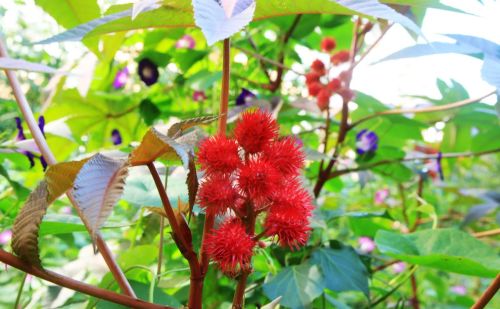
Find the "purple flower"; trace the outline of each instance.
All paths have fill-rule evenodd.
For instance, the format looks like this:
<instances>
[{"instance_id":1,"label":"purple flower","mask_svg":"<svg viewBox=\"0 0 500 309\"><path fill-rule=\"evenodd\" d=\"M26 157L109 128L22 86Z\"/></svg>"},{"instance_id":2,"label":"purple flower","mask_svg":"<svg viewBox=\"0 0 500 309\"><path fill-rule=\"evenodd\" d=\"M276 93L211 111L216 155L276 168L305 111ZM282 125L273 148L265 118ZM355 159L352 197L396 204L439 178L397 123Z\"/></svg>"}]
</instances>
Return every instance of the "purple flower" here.
<instances>
[{"instance_id":1,"label":"purple flower","mask_svg":"<svg viewBox=\"0 0 500 309\"><path fill-rule=\"evenodd\" d=\"M442 168L442 152L439 152L436 161L437 171L442 182L443 180L444 182L444 176Z\"/></svg>"},{"instance_id":2,"label":"purple flower","mask_svg":"<svg viewBox=\"0 0 500 309\"><path fill-rule=\"evenodd\" d=\"M452 286L450 289L452 293L463 296L467 294L467 288L465 286L461 285L455 285L457 286Z\"/></svg>"},{"instance_id":3,"label":"purple flower","mask_svg":"<svg viewBox=\"0 0 500 309\"><path fill-rule=\"evenodd\" d=\"M177 41L175 45L175 47L179 49L182 48L192 49L195 47L196 43L193 37L189 35L185 35Z\"/></svg>"},{"instance_id":4,"label":"purple flower","mask_svg":"<svg viewBox=\"0 0 500 309\"><path fill-rule=\"evenodd\" d=\"M71 215L72 213L72 208L68 206L64 206L66 207L62 207L60 210L60 211L62 214Z\"/></svg>"},{"instance_id":5,"label":"purple flower","mask_svg":"<svg viewBox=\"0 0 500 309\"><path fill-rule=\"evenodd\" d=\"M154 84L158 81L159 75L158 67L154 62L147 58L143 58L145 59L140 60L138 67L138 73L142 81L148 86L150 86Z\"/></svg>"},{"instance_id":6,"label":"purple flower","mask_svg":"<svg viewBox=\"0 0 500 309\"><path fill-rule=\"evenodd\" d=\"M5 245L9 243L12 237L12 231L10 230L6 230L0 233L0 245Z\"/></svg>"},{"instance_id":7,"label":"purple flower","mask_svg":"<svg viewBox=\"0 0 500 309\"><path fill-rule=\"evenodd\" d=\"M356 143L356 150L359 155L363 155L363 154L371 152L372 153L376 151L378 147L378 137L375 132L369 131L365 129L359 132L356 137L357 142Z\"/></svg>"},{"instance_id":8,"label":"purple flower","mask_svg":"<svg viewBox=\"0 0 500 309\"><path fill-rule=\"evenodd\" d=\"M371 238L367 237L360 237L358 240L360 247L359 251L365 254L371 253L376 247L375 243L374 242Z\"/></svg>"},{"instance_id":9,"label":"purple flower","mask_svg":"<svg viewBox=\"0 0 500 309\"><path fill-rule=\"evenodd\" d=\"M44 137L45 137L44 127L45 125L45 121L44 116L39 116L38 121L38 125ZM40 158L40 162L43 168L43 172L44 171L46 170L48 165L46 161L42 155Z\"/></svg>"},{"instance_id":10,"label":"purple flower","mask_svg":"<svg viewBox=\"0 0 500 309\"><path fill-rule=\"evenodd\" d=\"M398 262L392 265L392 271L397 274L402 273L406 268L406 263L402 262Z\"/></svg>"},{"instance_id":11,"label":"purple flower","mask_svg":"<svg viewBox=\"0 0 500 309\"><path fill-rule=\"evenodd\" d=\"M111 139L114 145L120 145L122 142L122 138L120 133L118 129L113 129L111 133Z\"/></svg>"},{"instance_id":12,"label":"purple flower","mask_svg":"<svg viewBox=\"0 0 500 309\"><path fill-rule=\"evenodd\" d=\"M389 195L389 190L387 189L383 189L376 191L375 195L374 200L375 205L379 205L383 204Z\"/></svg>"},{"instance_id":13,"label":"purple flower","mask_svg":"<svg viewBox=\"0 0 500 309\"><path fill-rule=\"evenodd\" d=\"M121 70L120 70L116 73L115 78L113 82L113 88L118 89L120 89L124 87L128 80L130 73L129 75L129 71L127 67L126 67Z\"/></svg>"},{"instance_id":14,"label":"purple flower","mask_svg":"<svg viewBox=\"0 0 500 309\"><path fill-rule=\"evenodd\" d=\"M236 100L236 105L239 106L244 105L253 99L257 98L257 96L246 88L242 88L242 90Z\"/></svg>"},{"instance_id":15,"label":"purple flower","mask_svg":"<svg viewBox=\"0 0 500 309\"><path fill-rule=\"evenodd\" d=\"M17 126L18 133L16 137L16 141L21 141L26 140L26 137L25 137L22 125L22 120L18 117L15 118L16 124L16 128ZM19 151L27 157L30 163L30 168L33 168L35 164L34 157L33 153L23 150L24 151Z\"/></svg>"},{"instance_id":16,"label":"purple flower","mask_svg":"<svg viewBox=\"0 0 500 309\"><path fill-rule=\"evenodd\" d=\"M192 97L195 102L199 102L203 101L207 99L206 95L204 91L194 91Z\"/></svg>"}]
</instances>

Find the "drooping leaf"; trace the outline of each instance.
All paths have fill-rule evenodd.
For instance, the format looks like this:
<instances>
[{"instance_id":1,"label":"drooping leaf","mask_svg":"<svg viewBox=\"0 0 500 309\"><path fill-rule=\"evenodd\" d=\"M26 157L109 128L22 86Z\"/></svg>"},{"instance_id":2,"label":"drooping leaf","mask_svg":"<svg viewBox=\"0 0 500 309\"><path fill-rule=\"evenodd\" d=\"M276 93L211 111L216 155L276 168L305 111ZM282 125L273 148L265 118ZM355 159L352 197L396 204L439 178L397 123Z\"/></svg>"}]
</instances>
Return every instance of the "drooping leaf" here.
<instances>
[{"instance_id":1,"label":"drooping leaf","mask_svg":"<svg viewBox=\"0 0 500 309\"><path fill-rule=\"evenodd\" d=\"M72 187L76 175L87 160L68 162L61 163L50 166L46 173L45 178L31 194L15 220L13 231L13 238L12 245L15 253L25 260L38 266L41 266L38 245L38 239L40 232L40 225L48 207L53 202Z\"/></svg>"},{"instance_id":2,"label":"drooping leaf","mask_svg":"<svg viewBox=\"0 0 500 309\"><path fill-rule=\"evenodd\" d=\"M190 147L186 145L178 143L177 141L159 132L152 127L146 134L138 147L132 151L130 159L131 165L135 166L138 165L145 165L152 162L162 156L167 156L171 158L172 156L177 157L181 160L185 169L187 170L189 165L189 157Z\"/></svg>"},{"instance_id":3,"label":"drooping leaf","mask_svg":"<svg viewBox=\"0 0 500 309\"><path fill-rule=\"evenodd\" d=\"M128 161L125 159L115 159L107 157L101 154L97 154L84 164L76 177L72 191L77 205L81 212L86 222L92 237L95 238L97 232L111 213L114 206L120 198L123 192L128 171Z\"/></svg>"},{"instance_id":4,"label":"drooping leaf","mask_svg":"<svg viewBox=\"0 0 500 309\"><path fill-rule=\"evenodd\" d=\"M16 194L19 200L23 200L31 193L28 189L18 182L11 179L8 172L7 171L1 164L0 167L0 175L4 177L9 183L12 187Z\"/></svg>"},{"instance_id":5,"label":"drooping leaf","mask_svg":"<svg viewBox=\"0 0 500 309\"><path fill-rule=\"evenodd\" d=\"M174 124L170 127L166 135L172 138L176 138L183 134L183 130L184 131L195 126L208 124L218 119L218 116L207 116L203 117L200 117L188 119Z\"/></svg>"},{"instance_id":6,"label":"drooping leaf","mask_svg":"<svg viewBox=\"0 0 500 309\"><path fill-rule=\"evenodd\" d=\"M39 226L50 204L48 200L48 184L43 180L31 194L15 220L13 227L12 248L17 255L24 260L36 266L41 266L41 260L40 262L38 243Z\"/></svg>"},{"instance_id":7,"label":"drooping leaf","mask_svg":"<svg viewBox=\"0 0 500 309\"><path fill-rule=\"evenodd\" d=\"M58 72L57 69L41 64L26 61L18 59L14 59L5 57L0 57L0 69L17 70L21 70L33 72L40 72L44 73L55 74Z\"/></svg>"},{"instance_id":8,"label":"drooping leaf","mask_svg":"<svg viewBox=\"0 0 500 309\"><path fill-rule=\"evenodd\" d=\"M401 14L387 5L379 2L378 0L333 0L341 5L359 13L374 17L391 21L398 23L412 31L416 34L421 34L421 30L412 20L405 16Z\"/></svg>"},{"instance_id":9,"label":"drooping leaf","mask_svg":"<svg viewBox=\"0 0 500 309\"><path fill-rule=\"evenodd\" d=\"M315 250L312 254L312 258L311 262L319 266L324 276L326 287L331 290L340 292L345 291L354 290L363 292L369 298L368 275L368 271L354 250L350 247L343 246L339 249L327 248L322 248Z\"/></svg>"},{"instance_id":10,"label":"drooping leaf","mask_svg":"<svg viewBox=\"0 0 500 309\"><path fill-rule=\"evenodd\" d=\"M304 308L311 304L313 300L322 294L325 287L324 279L317 266L316 265L303 264L283 268L280 273L270 278L263 286L263 290L266 296L270 299L275 299L280 296L282 296L281 305L293 308Z\"/></svg>"},{"instance_id":11,"label":"drooping leaf","mask_svg":"<svg viewBox=\"0 0 500 309\"><path fill-rule=\"evenodd\" d=\"M198 191L199 185L197 174L195 161L194 156L190 155L189 165L189 169L188 174L186 179L186 183L188 188L189 200L189 213L192 213L193 208L196 201L196 196Z\"/></svg>"},{"instance_id":12,"label":"drooping leaf","mask_svg":"<svg viewBox=\"0 0 500 309\"><path fill-rule=\"evenodd\" d=\"M464 45L472 48L479 49L483 54L484 52L485 57L489 57L493 58L500 59L500 45L486 39L478 37L460 34L450 34L446 36L456 40L458 44Z\"/></svg>"},{"instance_id":13,"label":"drooping leaf","mask_svg":"<svg viewBox=\"0 0 500 309\"><path fill-rule=\"evenodd\" d=\"M193 0L194 15L195 23L202 31L207 41L208 45L212 45L219 41L227 38L238 32L252 21L256 6L255 0L235 0L231 5L227 5L223 8L216 0ZM232 15L226 15L229 11Z\"/></svg>"},{"instance_id":14,"label":"drooping leaf","mask_svg":"<svg viewBox=\"0 0 500 309\"><path fill-rule=\"evenodd\" d=\"M145 11L151 10L160 7L159 0L138 0L133 4L132 11L132 20L133 20L140 14Z\"/></svg>"},{"instance_id":15,"label":"drooping leaf","mask_svg":"<svg viewBox=\"0 0 500 309\"><path fill-rule=\"evenodd\" d=\"M446 229L426 230L405 235L398 234L393 232L380 230L375 237L375 241L379 250L386 254L403 261L414 264L436 268L441 270L474 276L487 277L493 277L497 275L500 270L500 260L496 251L492 248L466 233L456 229L450 228Z\"/></svg>"}]
</instances>

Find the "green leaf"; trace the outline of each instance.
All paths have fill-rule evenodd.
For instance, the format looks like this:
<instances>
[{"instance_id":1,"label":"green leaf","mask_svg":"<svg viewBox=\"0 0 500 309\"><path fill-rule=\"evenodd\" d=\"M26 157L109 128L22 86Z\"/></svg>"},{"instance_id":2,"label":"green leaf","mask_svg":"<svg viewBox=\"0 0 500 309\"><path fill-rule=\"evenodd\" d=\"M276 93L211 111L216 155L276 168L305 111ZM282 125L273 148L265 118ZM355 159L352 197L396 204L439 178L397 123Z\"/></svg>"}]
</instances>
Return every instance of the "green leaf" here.
<instances>
[{"instance_id":1,"label":"green leaf","mask_svg":"<svg viewBox=\"0 0 500 309\"><path fill-rule=\"evenodd\" d=\"M285 268L275 276L271 277L263 286L264 293L271 300L281 296L283 297L280 304L291 308L304 308L313 302L313 300L322 294L325 287L324 279L316 265L302 264Z\"/></svg>"},{"instance_id":2,"label":"green leaf","mask_svg":"<svg viewBox=\"0 0 500 309\"><path fill-rule=\"evenodd\" d=\"M7 180L12 187L17 197L21 200L25 200L28 195L30 194L30 190L18 182L12 180L9 175L6 169L1 165L0 166L0 175L7 179Z\"/></svg>"},{"instance_id":3,"label":"green leaf","mask_svg":"<svg viewBox=\"0 0 500 309\"><path fill-rule=\"evenodd\" d=\"M141 101L139 108L140 113L145 122L148 126L152 125L155 120L159 117L161 112L159 108L150 100L148 99L144 99L146 100Z\"/></svg>"},{"instance_id":4,"label":"green leaf","mask_svg":"<svg viewBox=\"0 0 500 309\"><path fill-rule=\"evenodd\" d=\"M178 301L172 296L167 294L162 290L154 286L153 297L153 302L159 304L176 308L182 307L182 304ZM130 284L137 296L139 298L143 300L148 301L149 297L150 285L139 282L133 280L129 280ZM101 300L97 303L96 308L99 309L127 309L127 307L123 306L113 303Z\"/></svg>"},{"instance_id":5,"label":"green leaf","mask_svg":"<svg viewBox=\"0 0 500 309\"><path fill-rule=\"evenodd\" d=\"M183 72L187 72L193 65L204 58L208 53L207 51L192 50L188 50L186 51L177 51L174 56L175 61Z\"/></svg>"},{"instance_id":6,"label":"green leaf","mask_svg":"<svg viewBox=\"0 0 500 309\"><path fill-rule=\"evenodd\" d=\"M475 238L464 232L456 229L447 229L427 230L406 235L403 235L387 231L379 231L376 236L375 241L380 251L393 257L409 263L436 268L441 270L474 276L485 277L495 277L500 270L500 260L495 250Z\"/></svg>"},{"instance_id":7,"label":"green leaf","mask_svg":"<svg viewBox=\"0 0 500 309\"><path fill-rule=\"evenodd\" d=\"M343 291L360 291L364 293L366 297L369 297L368 276L368 271L352 247L343 246L339 249L327 248L322 248L315 250L312 254L311 262L319 266L324 276L326 287L331 290L340 292Z\"/></svg>"}]
</instances>

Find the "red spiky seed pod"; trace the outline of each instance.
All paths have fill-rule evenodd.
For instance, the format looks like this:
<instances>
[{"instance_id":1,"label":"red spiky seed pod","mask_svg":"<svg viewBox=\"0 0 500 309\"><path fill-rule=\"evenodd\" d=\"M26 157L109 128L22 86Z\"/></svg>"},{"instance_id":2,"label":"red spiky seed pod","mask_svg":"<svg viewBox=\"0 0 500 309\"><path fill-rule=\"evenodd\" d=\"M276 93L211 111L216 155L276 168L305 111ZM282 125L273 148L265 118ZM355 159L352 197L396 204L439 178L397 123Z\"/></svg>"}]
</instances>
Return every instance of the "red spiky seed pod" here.
<instances>
[{"instance_id":1,"label":"red spiky seed pod","mask_svg":"<svg viewBox=\"0 0 500 309\"><path fill-rule=\"evenodd\" d=\"M329 82L327 86L329 90L333 92L337 92L341 87L342 83L340 79L336 78L334 78Z\"/></svg>"},{"instance_id":2,"label":"red spiky seed pod","mask_svg":"<svg viewBox=\"0 0 500 309\"><path fill-rule=\"evenodd\" d=\"M271 207L274 211L278 211L281 209L296 209L297 212L303 213L306 217L310 216L313 209L312 200L310 195L302 186L298 179L294 179L286 181L286 183L273 193L271 200Z\"/></svg>"},{"instance_id":3,"label":"red spiky seed pod","mask_svg":"<svg viewBox=\"0 0 500 309\"><path fill-rule=\"evenodd\" d=\"M219 173L231 173L235 171L241 163L241 160L238 153L238 145L235 140L226 137L222 135L218 135L206 139L201 142L198 153L198 161L201 165L201 169L210 174Z\"/></svg>"},{"instance_id":4,"label":"red spiky seed pod","mask_svg":"<svg viewBox=\"0 0 500 309\"><path fill-rule=\"evenodd\" d=\"M321 75L323 75L327 72L326 71L325 65L321 60L317 59L313 61L311 65L311 69L312 71L317 73Z\"/></svg>"},{"instance_id":5,"label":"red spiky seed pod","mask_svg":"<svg viewBox=\"0 0 500 309\"><path fill-rule=\"evenodd\" d=\"M237 124L234 133L236 139L241 147L249 154L254 154L262 151L266 145L278 136L279 126L270 113L259 110L255 111L245 112L241 115L241 119Z\"/></svg>"},{"instance_id":6,"label":"red spiky seed pod","mask_svg":"<svg viewBox=\"0 0 500 309\"><path fill-rule=\"evenodd\" d=\"M237 191L232 185L232 181L228 175L220 174L207 176L201 184L198 193L198 200L201 208L205 210L206 214L211 215L223 215L230 207L234 207L236 205L239 195Z\"/></svg>"},{"instance_id":7,"label":"red spiky seed pod","mask_svg":"<svg viewBox=\"0 0 500 309\"><path fill-rule=\"evenodd\" d=\"M314 97L316 97L319 93L324 87L324 85L318 82L314 82L314 83L309 84L308 89L309 94Z\"/></svg>"},{"instance_id":8,"label":"red spiky seed pod","mask_svg":"<svg viewBox=\"0 0 500 309\"><path fill-rule=\"evenodd\" d=\"M271 209L268 214L265 221L264 226L266 230L266 236L277 237L279 244L284 247L288 246L291 250L298 249L307 243L309 236L310 227L309 226L308 217L302 213L298 209L290 208L280 208L279 210Z\"/></svg>"},{"instance_id":9,"label":"red spiky seed pod","mask_svg":"<svg viewBox=\"0 0 500 309\"><path fill-rule=\"evenodd\" d=\"M338 65L345 62L349 61L350 57L350 52L347 50L342 50L332 55L330 59L332 64L334 65Z\"/></svg>"},{"instance_id":10,"label":"red spiky seed pod","mask_svg":"<svg viewBox=\"0 0 500 309\"><path fill-rule=\"evenodd\" d=\"M331 52L336 46L336 40L330 37L325 37L321 42L321 50L325 52Z\"/></svg>"},{"instance_id":11,"label":"red spiky seed pod","mask_svg":"<svg viewBox=\"0 0 500 309\"><path fill-rule=\"evenodd\" d=\"M306 84L308 85L312 83L319 82L322 75L319 74L315 72L310 72L305 75L306 80Z\"/></svg>"},{"instance_id":12,"label":"red spiky seed pod","mask_svg":"<svg viewBox=\"0 0 500 309\"><path fill-rule=\"evenodd\" d=\"M253 159L243 165L239 171L238 180L238 186L245 194L248 197L256 202L260 202L263 200L267 200L280 185L281 176L276 168L270 163L262 159Z\"/></svg>"},{"instance_id":13,"label":"red spiky seed pod","mask_svg":"<svg viewBox=\"0 0 500 309\"><path fill-rule=\"evenodd\" d=\"M328 108L331 95L331 91L327 88L325 88L321 90L317 96L317 104L320 110L324 111L325 110Z\"/></svg>"},{"instance_id":14,"label":"red spiky seed pod","mask_svg":"<svg viewBox=\"0 0 500 309\"><path fill-rule=\"evenodd\" d=\"M254 246L255 247L256 243L251 236L246 233L244 225L237 219L229 218L223 223L216 230L212 230L212 233L208 234L205 240L208 255L219 267L224 272L230 274L234 274L241 269L249 269Z\"/></svg>"},{"instance_id":15,"label":"red spiky seed pod","mask_svg":"<svg viewBox=\"0 0 500 309\"><path fill-rule=\"evenodd\" d=\"M301 149L301 146L297 143L296 139L291 137L287 137L279 140L272 143L266 147L263 153L263 157L266 161L271 163L283 176L287 176L296 175L300 172L300 170L304 165L305 155Z\"/></svg>"}]
</instances>

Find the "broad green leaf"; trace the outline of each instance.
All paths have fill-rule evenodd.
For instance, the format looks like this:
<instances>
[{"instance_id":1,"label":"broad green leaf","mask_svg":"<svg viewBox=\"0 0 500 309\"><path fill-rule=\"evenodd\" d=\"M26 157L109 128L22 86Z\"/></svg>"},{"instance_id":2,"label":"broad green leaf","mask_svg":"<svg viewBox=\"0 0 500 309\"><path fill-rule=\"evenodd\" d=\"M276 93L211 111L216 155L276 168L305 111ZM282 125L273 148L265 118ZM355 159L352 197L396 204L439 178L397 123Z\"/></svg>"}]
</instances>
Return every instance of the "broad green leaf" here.
<instances>
[{"instance_id":1,"label":"broad green leaf","mask_svg":"<svg viewBox=\"0 0 500 309\"><path fill-rule=\"evenodd\" d=\"M41 64L26 61L22 60L3 57L0 57L0 69L15 70L20 70L34 72L39 72L44 73L55 74L58 72L57 69Z\"/></svg>"},{"instance_id":2,"label":"broad green leaf","mask_svg":"<svg viewBox=\"0 0 500 309\"><path fill-rule=\"evenodd\" d=\"M138 0L133 4L132 11L132 20L134 20L140 13L160 7L160 3L159 5L160 0Z\"/></svg>"},{"instance_id":3,"label":"broad green leaf","mask_svg":"<svg viewBox=\"0 0 500 309\"><path fill-rule=\"evenodd\" d=\"M18 182L11 179L6 169L1 165L0 166L0 175L7 179L7 180L12 187L18 198L18 199L23 200L27 197L30 193L29 189L28 189Z\"/></svg>"},{"instance_id":4,"label":"broad green leaf","mask_svg":"<svg viewBox=\"0 0 500 309\"><path fill-rule=\"evenodd\" d=\"M77 205L82 214L82 219L87 222L92 238L95 238L98 231L110 214L114 206L118 201L122 194L128 172L128 161L125 159L113 159L100 154L97 154L84 164L77 175L74 184L72 192Z\"/></svg>"},{"instance_id":5,"label":"broad green leaf","mask_svg":"<svg viewBox=\"0 0 500 309\"><path fill-rule=\"evenodd\" d=\"M275 276L271 277L263 286L263 290L266 296L270 299L275 299L281 296L283 297L280 304L292 308L306 308L316 298L322 294L325 287L324 279L317 266L316 265L302 264L300 265L292 266L285 268Z\"/></svg>"},{"instance_id":6,"label":"broad green leaf","mask_svg":"<svg viewBox=\"0 0 500 309\"><path fill-rule=\"evenodd\" d=\"M500 260L496 250L488 246L475 238L464 232L456 229L447 229L427 230L406 235L403 235L387 231L379 231L376 236L375 241L380 251L393 257L409 263L436 268L441 270L474 276L485 277L495 277L500 271Z\"/></svg>"},{"instance_id":7,"label":"broad green leaf","mask_svg":"<svg viewBox=\"0 0 500 309\"><path fill-rule=\"evenodd\" d=\"M144 121L148 126L152 125L155 120L159 117L161 112L157 106L150 100L146 99L140 102L139 111Z\"/></svg>"},{"instance_id":8,"label":"broad green leaf","mask_svg":"<svg viewBox=\"0 0 500 309\"><path fill-rule=\"evenodd\" d=\"M176 308L182 307L182 304L178 301L172 296L167 294L161 289L157 287L153 287L153 302L159 304ZM132 280L129 280L130 285L138 297L143 300L148 301L150 293L150 284L147 284ZM101 300L97 303L96 308L99 309L127 309L127 307L123 306L113 303Z\"/></svg>"},{"instance_id":9,"label":"broad green leaf","mask_svg":"<svg viewBox=\"0 0 500 309\"><path fill-rule=\"evenodd\" d=\"M319 266L324 276L325 284L328 289L339 292L352 290L356 291L360 291L364 293L366 297L369 297L368 276L368 271L352 247L343 246L339 249L329 248L322 248L315 250L312 254L311 262Z\"/></svg>"},{"instance_id":10,"label":"broad green leaf","mask_svg":"<svg viewBox=\"0 0 500 309\"><path fill-rule=\"evenodd\" d=\"M43 221L40 226L39 232L39 236L59 234L64 234L76 232L82 232L86 231L86 228L82 221L78 216L49 214L45 216Z\"/></svg>"},{"instance_id":11,"label":"broad green leaf","mask_svg":"<svg viewBox=\"0 0 500 309\"><path fill-rule=\"evenodd\" d=\"M495 59L500 59L500 45L486 39L478 37L466 35L458 34L450 34L446 36L456 40L458 44L461 44L469 47L478 49L485 54L485 58L488 57Z\"/></svg>"}]
</instances>

